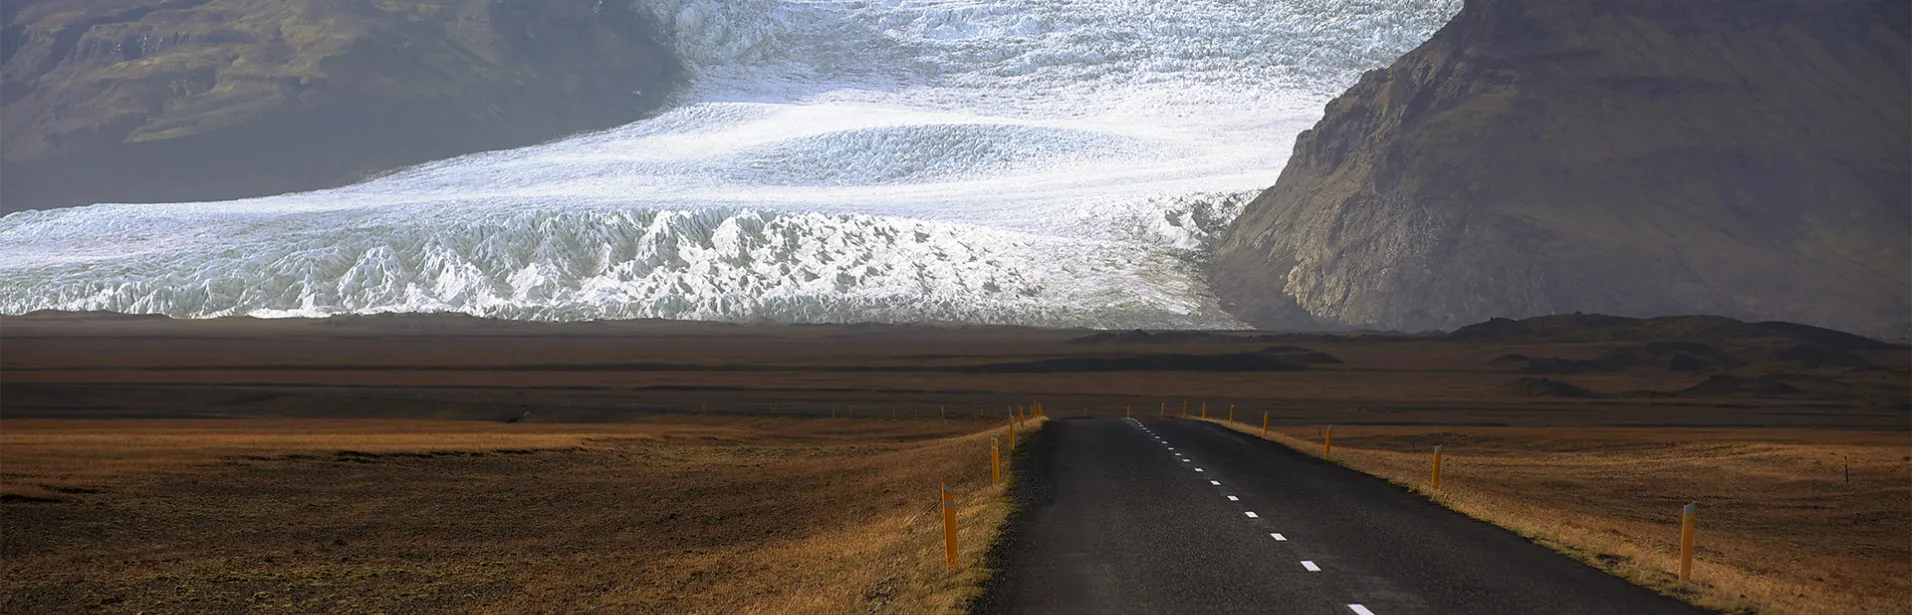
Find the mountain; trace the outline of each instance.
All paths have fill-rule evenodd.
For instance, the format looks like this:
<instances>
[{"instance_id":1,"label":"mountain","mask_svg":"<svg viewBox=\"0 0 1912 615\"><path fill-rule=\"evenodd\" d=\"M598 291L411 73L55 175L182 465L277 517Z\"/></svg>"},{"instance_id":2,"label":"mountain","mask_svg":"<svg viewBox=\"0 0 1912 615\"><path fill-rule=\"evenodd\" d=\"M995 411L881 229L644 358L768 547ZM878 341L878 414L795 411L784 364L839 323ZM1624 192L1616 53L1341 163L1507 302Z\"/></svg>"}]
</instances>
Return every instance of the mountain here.
<instances>
[{"instance_id":1,"label":"mountain","mask_svg":"<svg viewBox=\"0 0 1912 615\"><path fill-rule=\"evenodd\" d=\"M138 202L225 199L335 186L369 174L471 152L525 145L634 120L661 104L677 72L675 60L657 40L653 20L621 3L596 0L408 0L400 3L344 0L44 0L5 3L0 51L0 206L9 211L113 201Z\"/></svg>"},{"instance_id":2,"label":"mountain","mask_svg":"<svg viewBox=\"0 0 1912 615\"><path fill-rule=\"evenodd\" d=\"M1368 72L1299 137L1278 182L1253 200L1225 234L1209 265L1212 286L1230 313L1261 327L1451 328L1487 319L1582 311L1637 316L1701 312L1750 320L1787 320L1899 339L1912 324L1912 166L1908 34L1912 11L1903 0L1468 0L1459 14L1429 40L1385 69Z\"/></svg>"}]
</instances>

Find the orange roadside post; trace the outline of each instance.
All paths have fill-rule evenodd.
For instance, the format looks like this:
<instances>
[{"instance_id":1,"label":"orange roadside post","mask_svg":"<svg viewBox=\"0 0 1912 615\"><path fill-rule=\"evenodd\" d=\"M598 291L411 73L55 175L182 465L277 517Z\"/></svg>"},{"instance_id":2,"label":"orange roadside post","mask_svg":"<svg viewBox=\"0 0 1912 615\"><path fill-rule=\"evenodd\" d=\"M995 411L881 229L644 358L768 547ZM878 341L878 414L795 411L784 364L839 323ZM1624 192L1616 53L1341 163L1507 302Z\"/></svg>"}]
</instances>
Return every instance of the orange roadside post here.
<instances>
[{"instance_id":1,"label":"orange roadside post","mask_svg":"<svg viewBox=\"0 0 1912 615\"><path fill-rule=\"evenodd\" d=\"M1164 402L1158 409L1158 418L1165 418L1165 411L1166 405Z\"/></svg>"},{"instance_id":2,"label":"orange roadside post","mask_svg":"<svg viewBox=\"0 0 1912 615\"><path fill-rule=\"evenodd\" d=\"M991 454L992 474L994 482L1000 482L1001 478L1000 461L1000 446L997 438L991 437Z\"/></svg>"},{"instance_id":3,"label":"orange roadside post","mask_svg":"<svg viewBox=\"0 0 1912 615\"><path fill-rule=\"evenodd\" d=\"M1324 433L1324 451L1323 455L1325 460L1331 458L1332 440L1332 435L1333 425L1326 426Z\"/></svg>"},{"instance_id":4,"label":"orange roadside post","mask_svg":"<svg viewBox=\"0 0 1912 615\"><path fill-rule=\"evenodd\" d=\"M1232 424L1235 423L1235 407L1231 404L1228 411L1228 422Z\"/></svg>"},{"instance_id":5,"label":"orange roadside post","mask_svg":"<svg viewBox=\"0 0 1912 615\"><path fill-rule=\"evenodd\" d=\"M953 492L944 484L941 488L942 508L944 527L946 558L947 569L954 570L957 566L957 553L955 505Z\"/></svg>"},{"instance_id":6,"label":"orange roadside post","mask_svg":"<svg viewBox=\"0 0 1912 615\"><path fill-rule=\"evenodd\" d=\"M1200 407L1200 418L1206 419L1206 404L1207 403L1203 402Z\"/></svg>"},{"instance_id":7,"label":"orange roadside post","mask_svg":"<svg viewBox=\"0 0 1912 615\"><path fill-rule=\"evenodd\" d=\"M1695 528L1696 504L1689 503L1684 509L1682 516L1682 525L1680 543L1680 556L1679 579L1683 582L1691 581L1691 567L1695 542Z\"/></svg>"},{"instance_id":8,"label":"orange roadside post","mask_svg":"<svg viewBox=\"0 0 1912 615\"><path fill-rule=\"evenodd\" d=\"M1185 400L1182 405L1182 408L1180 412L1181 417L1185 418L1187 413L1187 403Z\"/></svg>"},{"instance_id":9,"label":"orange roadside post","mask_svg":"<svg viewBox=\"0 0 1912 615\"><path fill-rule=\"evenodd\" d=\"M1268 413L1264 412L1263 420L1262 422L1261 437L1265 439L1267 438L1268 426Z\"/></svg>"},{"instance_id":10,"label":"orange roadside post","mask_svg":"<svg viewBox=\"0 0 1912 615\"><path fill-rule=\"evenodd\" d=\"M1434 450L1432 469L1432 488L1436 490L1440 489L1442 446L1437 444Z\"/></svg>"},{"instance_id":11,"label":"orange roadside post","mask_svg":"<svg viewBox=\"0 0 1912 615\"><path fill-rule=\"evenodd\" d=\"M1012 452L1015 449L1017 440L1016 435L1016 421L1012 418L1009 423L1009 445Z\"/></svg>"}]
</instances>

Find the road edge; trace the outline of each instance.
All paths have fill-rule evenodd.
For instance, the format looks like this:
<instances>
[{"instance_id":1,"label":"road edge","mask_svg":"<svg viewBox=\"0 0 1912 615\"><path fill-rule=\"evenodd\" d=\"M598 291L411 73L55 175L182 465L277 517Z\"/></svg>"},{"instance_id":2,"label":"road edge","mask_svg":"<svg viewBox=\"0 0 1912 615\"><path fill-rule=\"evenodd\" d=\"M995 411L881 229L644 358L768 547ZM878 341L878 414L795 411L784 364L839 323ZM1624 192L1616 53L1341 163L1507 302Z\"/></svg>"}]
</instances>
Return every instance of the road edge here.
<instances>
[{"instance_id":1,"label":"road edge","mask_svg":"<svg viewBox=\"0 0 1912 615\"><path fill-rule=\"evenodd\" d=\"M1493 510L1485 508L1460 507L1430 491L1422 484L1400 480L1345 463L1345 459L1324 458L1317 444L1277 433L1264 436L1254 427L1217 418L1167 417L1213 424L1246 436L1278 444L1295 452L1378 479L1430 503L1502 529L1589 567L1641 588L1715 614L1726 615L1754 615L1760 611L1757 607L1700 589L1681 586L1645 577L1643 573L1665 572L1607 565L1597 557L1596 551L1553 536L1519 527L1496 517Z\"/></svg>"}]
</instances>

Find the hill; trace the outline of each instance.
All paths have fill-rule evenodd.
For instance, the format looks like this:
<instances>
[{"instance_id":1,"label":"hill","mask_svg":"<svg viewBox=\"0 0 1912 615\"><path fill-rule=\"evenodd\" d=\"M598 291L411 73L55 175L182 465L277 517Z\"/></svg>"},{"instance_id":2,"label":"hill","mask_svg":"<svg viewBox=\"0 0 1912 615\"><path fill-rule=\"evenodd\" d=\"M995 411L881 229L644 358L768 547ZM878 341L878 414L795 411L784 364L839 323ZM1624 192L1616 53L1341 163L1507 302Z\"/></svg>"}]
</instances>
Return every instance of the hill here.
<instances>
[{"instance_id":1,"label":"hill","mask_svg":"<svg viewBox=\"0 0 1912 615\"><path fill-rule=\"evenodd\" d=\"M239 198L340 185L382 171L472 152L528 145L584 130L612 127L636 119L662 102L677 71L675 61L656 39L651 19L621 4L582 0L426 0L386 3L339 0L46 0L6 3L0 47L0 206L9 211L109 202L150 202Z\"/></svg>"},{"instance_id":2,"label":"hill","mask_svg":"<svg viewBox=\"0 0 1912 615\"><path fill-rule=\"evenodd\" d=\"M1582 311L1638 316L1705 312L1748 320L1785 320L1897 339L1911 326L1912 160L1905 145L1912 138L1907 3L1864 0L1699 0L1671 3L1636 0L1469 0L1458 16L1423 45L1385 69L1370 72L1328 106L1322 121L1300 136L1279 181L1247 206L1219 246L1211 270L1212 285L1229 311L1262 328L1361 327L1402 330L1450 329L1480 320Z\"/></svg>"}]
</instances>

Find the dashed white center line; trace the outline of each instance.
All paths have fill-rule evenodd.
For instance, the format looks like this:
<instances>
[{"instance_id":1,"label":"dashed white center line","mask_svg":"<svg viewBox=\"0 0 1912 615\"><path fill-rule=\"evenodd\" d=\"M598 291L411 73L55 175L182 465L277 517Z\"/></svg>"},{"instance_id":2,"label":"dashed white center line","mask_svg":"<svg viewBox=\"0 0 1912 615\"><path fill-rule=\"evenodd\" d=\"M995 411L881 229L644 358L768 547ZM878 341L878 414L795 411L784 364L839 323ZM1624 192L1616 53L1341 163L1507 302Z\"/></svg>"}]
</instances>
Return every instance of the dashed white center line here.
<instances>
[{"instance_id":1,"label":"dashed white center line","mask_svg":"<svg viewBox=\"0 0 1912 615\"><path fill-rule=\"evenodd\" d=\"M1270 533L1271 537L1278 541L1285 541L1287 540L1283 534L1279 533Z\"/></svg>"},{"instance_id":2,"label":"dashed white center line","mask_svg":"<svg viewBox=\"0 0 1912 615\"><path fill-rule=\"evenodd\" d=\"M1301 561L1302 566L1308 571L1313 572L1318 572L1321 570L1313 561Z\"/></svg>"},{"instance_id":3,"label":"dashed white center line","mask_svg":"<svg viewBox=\"0 0 1912 615\"><path fill-rule=\"evenodd\" d=\"M1360 604L1349 604L1348 607L1354 612L1359 615L1374 615L1374 613L1362 605Z\"/></svg>"},{"instance_id":4,"label":"dashed white center line","mask_svg":"<svg viewBox=\"0 0 1912 615\"><path fill-rule=\"evenodd\" d=\"M1215 480L1210 480L1211 484L1214 485L1218 486L1221 484L1220 482Z\"/></svg>"},{"instance_id":5,"label":"dashed white center line","mask_svg":"<svg viewBox=\"0 0 1912 615\"><path fill-rule=\"evenodd\" d=\"M1195 468L1194 470L1197 472L1203 472L1205 471L1201 468Z\"/></svg>"},{"instance_id":6,"label":"dashed white center line","mask_svg":"<svg viewBox=\"0 0 1912 615\"><path fill-rule=\"evenodd\" d=\"M1250 511L1246 511L1245 514L1248 518L1258 518L1258 515L1254 512Z\"/></svg>"},{"instance_id":7,"label":"dashed white center line","mask_svg":"<svg viewBox=\"0 0 1912 615\"><path fill-rule=\"evenodd\" d=\"M1236 496L1230 495L1226 497L1229 499L1227 500L1234 501L1239 501L1239 498Z\"/></svg>"}]
</instances>

